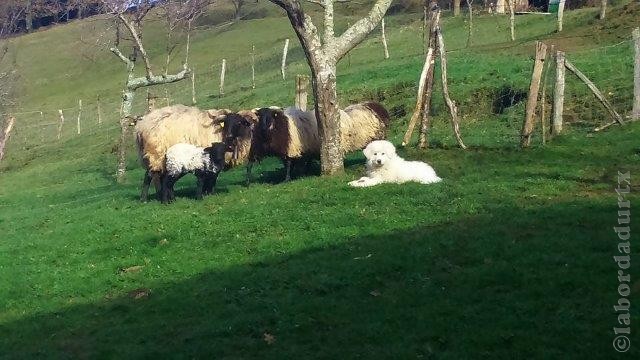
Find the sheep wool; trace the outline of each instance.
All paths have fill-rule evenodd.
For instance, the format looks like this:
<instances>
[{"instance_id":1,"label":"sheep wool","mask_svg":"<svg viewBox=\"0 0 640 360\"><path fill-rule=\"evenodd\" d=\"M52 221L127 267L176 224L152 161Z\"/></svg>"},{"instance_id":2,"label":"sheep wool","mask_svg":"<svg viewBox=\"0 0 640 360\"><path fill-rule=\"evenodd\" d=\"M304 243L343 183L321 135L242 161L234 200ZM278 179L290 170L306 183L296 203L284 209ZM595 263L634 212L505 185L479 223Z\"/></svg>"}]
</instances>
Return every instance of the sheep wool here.
<instances>
[{"instance_id":1,"label":"sheep wool","mask_svg":"<svg viewBox=\"0 0 640 360\"><path fill-rule=\"evenodd\" d=\"M389 124L389 114L380 104L373 102L367 102L351 105L340 111L341 143L342 150L346 153L362 149L373 140L378 140L386 138L386 135Z\"/></svg>"},{"instance_id":2,"label":"sheep wool","mask_svg":"<svg viewBox=\"0 0 640 360\"><path fill-rule=\"evenodd\" d=\"M305 155L315 155L319 154L320 146L317 123L314 112L306 112L294 107L290 107L283 110L287 120L287 125L289 138L287 144L286 155L290 158L299 158Z\"/></svg>"},{"instance_id":3,"label":"sheep wool","mask_svg":"<svg viewBox=\"0 0 640 360\"><path fill-rule=\"evenodd\" d=\"M197 170L202 170L217 171L220 169L214 169L215 165L212 164L209 154L204 152L204 148L189 144L180 143L170 147L166 153L166 173L170 176L175 177L181 174L194 172Z\"/></svg>"},{"instance_id":4,"label":"sheep wool","mask_svg":"<svg viewBox=\"0 0 640 360\"><path fill-rule=\"evenodd\" d=\"M174 105L155 110L144 116L136 125L136 139L140 158L150 172L160 172L164 170L164 160L167 149L173 145L180 143L188 143L203 147L208 146L213 143L222 141L222 126L214 120L230 111L226 110L213 110L203 111L197 108L180 105Z\"/></svg>"}]
</instances>

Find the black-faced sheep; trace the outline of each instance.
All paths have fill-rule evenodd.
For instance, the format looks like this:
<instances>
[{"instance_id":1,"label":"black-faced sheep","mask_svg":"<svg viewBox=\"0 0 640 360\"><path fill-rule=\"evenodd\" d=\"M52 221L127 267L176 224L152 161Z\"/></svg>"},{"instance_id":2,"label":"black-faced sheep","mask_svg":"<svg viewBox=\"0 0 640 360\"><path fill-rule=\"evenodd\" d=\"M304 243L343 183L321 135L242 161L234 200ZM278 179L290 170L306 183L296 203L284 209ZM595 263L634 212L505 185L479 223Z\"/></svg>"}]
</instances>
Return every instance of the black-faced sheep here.
<instances>
[{"instance_id":1,"label":"black-faced sheep","mask_svg":"<svg viewBox=\"0 0 640 360\"><path fill-rule=\"evenodd\" d=\"M320 144L317 123L313 112L305 112L299 109L291 107L283 110L279 108L272 107L270 108L263 108L256 111L259 120L257 128L254 132L254 137L249 155L249 162L247 166L247 184L250 183L251 170L254 162L262 160L265 156L277 156L281 158L285 166L285 181L289 181L291 177L291 169L293 161L305 157L319 157Z\"/></svg>"},{"instance_id":2,"label":"black-faced sheep","mask_svg":"<svg viewBox=\"0 0 640 360\"><path fill-rule=\"evenodd\" d=\"M250 151L246 178L247 186L250 182L251 172L253 163L267 156L277 156L281 158L285 166L285 181L290 180L291 168L294 160L304 157L318 157L320 152L320 142L318 132L317 123L314 112L304 112L298 109L292 108L283 109L274 107L255 110L258 117L258 126L252 129L242 128L242 123L232 128L226 129L226 143L231 146L230 140L249 131L253 133L253 138ZM373 102L366 102L352 105L340 111L341 145L343 152L346 153L362 149L371 141L385 138L388 130L390 117L386 110L381 104Z\"/></svg>"},{"instance_id":3,"label":"black-faced sheep","mask_svg":"<svg viewBox=\"0 0 640 360\"><path fill-rule=\"evenodd\" d=\"M165 155L168 148L179 143L185 143L205 147L215 142L223 142L223 127L221 123L224 116L230 112L229 110L210 110L204 111L194 107L189 107L182 105L175 105L155 110L143 116L141 120L136 123L135 132L139 155L142 163L146 170L141 193L141 201L147 201L149 184L153 181L157 190L160 189L160 180L165 164Z\"/></svg>"},{"instance_id":4,"label":"black-faced sheep","mask_svg":"<svg viewBox=\"0 0 640 360\"><path fill-rule=\"evenodd\" d=\"M215 143L210 147L204 148L189 144L181 143L172 146L167 150L166 155L165 170L162 183L162 202L167 203L174 200L174 191L173 187L176 182L185 175L192 172L197 178L197 182L196 199L202 199L203 195L213 194L218 175L224 169L227 146L222 143Z\"/></svg>"}]
</instances>

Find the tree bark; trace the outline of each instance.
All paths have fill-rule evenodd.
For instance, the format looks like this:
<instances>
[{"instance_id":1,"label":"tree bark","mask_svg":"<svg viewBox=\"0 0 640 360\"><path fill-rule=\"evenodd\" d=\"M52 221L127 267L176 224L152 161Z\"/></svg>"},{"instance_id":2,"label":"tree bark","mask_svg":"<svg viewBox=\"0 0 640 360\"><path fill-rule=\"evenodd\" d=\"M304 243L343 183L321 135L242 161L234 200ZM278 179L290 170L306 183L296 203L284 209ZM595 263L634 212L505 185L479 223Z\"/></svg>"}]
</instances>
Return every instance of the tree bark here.
<instances>
[{"instance_id":1,"label":"tree bark","mask_svg":"<svg viewBox=\"0 0 640 360\"><path fill-rule=\"evenodd\" d=\"M120 128L121 130L120 137L117 148L117 163L116 178L119 183L124 183L126 171L126 143L129 130L129 124L131 120L131 113L135 92L131 90L125 90L123 94L122 113L120 120Z\"/></svg>"},{"instance_id":2,"label":"tree bark","mask_svg":"<svg viewBox=\"0 0 640 360\"><path fill-rule=\"evenodd\" d=\"M323 175L332 175L343 171L344 167L344 154L341 147L341 133L339 123L339 111L337 95L336 78L336 69L334 65L326 63L320 66L320 72L316 77L317 84L314 84L314 91L316 99L316 116L318 120L319 131L321 143L321 170Z\"/></svg>"}]
</instances>

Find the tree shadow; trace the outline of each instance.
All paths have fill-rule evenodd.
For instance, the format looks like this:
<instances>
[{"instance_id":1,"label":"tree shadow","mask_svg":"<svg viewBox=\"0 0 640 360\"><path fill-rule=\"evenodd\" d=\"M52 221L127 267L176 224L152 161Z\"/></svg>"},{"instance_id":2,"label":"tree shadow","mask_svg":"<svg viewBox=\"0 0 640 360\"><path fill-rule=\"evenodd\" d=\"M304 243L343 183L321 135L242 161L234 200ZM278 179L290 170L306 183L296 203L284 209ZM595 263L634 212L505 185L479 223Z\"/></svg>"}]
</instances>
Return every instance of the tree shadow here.
<instances>
[{"instance_id":1,"label":"tree shadow","mask_svg":"<svg viewBox=\"0 0 640 360\"><path fill-rule=\"evenodd\" d=\"M244 358L419 358L436 357L463 358L471 354L486 357L511 358L515 352L531 358L566 354L568 348L577 358L611 354L609 337L596 329L608 329L615 318L609 309L616 299L615 264L611 259L616 248L601 239L612 238L610 215L615 215L615 208L582 200L528 209L498 204L491 212L436 225L419 225L385 232L375 229L360 229L360 236L331 240L328 244L289 254L267 256L253 262L200 274L184 281L170 282L149 279L146 287L119 294L105 293L103 301L62 308L0 325L0 345L6 358L143 358L162 357L235 359ZM155 238L146 241L150 247L157 242Z\"/></svg>"}]
</instances>

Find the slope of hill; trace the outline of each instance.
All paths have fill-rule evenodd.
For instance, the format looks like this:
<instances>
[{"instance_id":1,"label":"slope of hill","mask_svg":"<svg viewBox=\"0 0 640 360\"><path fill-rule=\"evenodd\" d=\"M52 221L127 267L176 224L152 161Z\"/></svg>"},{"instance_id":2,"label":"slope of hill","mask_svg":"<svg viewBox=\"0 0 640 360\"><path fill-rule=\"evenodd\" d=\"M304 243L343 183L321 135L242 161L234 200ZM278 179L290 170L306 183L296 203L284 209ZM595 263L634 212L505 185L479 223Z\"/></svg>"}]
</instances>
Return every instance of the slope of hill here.
<instances>
[{"instance_id":1,"label":"slope of hill","mask_svg":"<svg viewBox=\"0 0 640 360\"><path fill-rule=\"evenodd\" d=\"M465 358L473 354L491 358L534 357L606 358L613 354L611 327L618 325L612 307L618 300L615 232L617 171L640 173L637 123L592 136L587 131L607 120L606 113L577 80L567 78L567 132L544 146L536 135L533 150L516 150L524 108L520 94L527 91L535 39L556 45L606 93L621 114L630 111L632 88L631 29L639 25L640 6L633 2L612 8L604 25L595 19L596 8L566 12L564 33L554 34L555 19L547 16L517 17L517 42L510 43L506 16L476 16L473 46L467 47L466 20L446 16L443 27L449 51L450 88L463 116L462 132L470 151L455 149L441 98L436 97L430 150L402 149L403 156L430 162L445 180L434 186L384 186L358 191L344 185L363 171L361 154L349 155L346 174L329 178L302 176L289 184L272 184L281 178L276 160L261 163L259 183L249 188L242 187L243 168L221 174L219 193L200 202L193 201L193 180L184 180L176 187L179 200L170 206L136 201L142 172L131 149L127 183L114 183L115 160L111 150L117 139L118 98L124 74L120 63L109 52L90 46L107 34L107 23L99 17L16 38L10 44L23 81L16 117L18 124L0 169L0 358L130 358L174 355L187 358L405 358L414 357ZM199 28L193 38L191 63L196 72L198 106L244 108L293 102L293 75L307 72L303 55L286 20L278 10L261 1L254 15L238 23ZM377 33L372 35L339 65L339 89L343 103L372 99L382 101L393 113L392 141L398 141L412 110L422 59L419 13L388 16L391 59L384 61ZM145 35L156 63L164 63L161 24L150 23ZM191 102L190 82L166 86L172 102ZM292 38L287 82L280 79L279 64L283 41ZM226 95L217 96L219 63L224 57L229 63ZM250 46L256 45L257 88L250 90ZM60 141L56 140L58 108L67 115ZM83 99L82 134L76 135L77 101ZM632 267L631 299L638 296L637 269ZM339 17L339 31L356 16ZM102 124L98 124L96 96L100 95ZM143 111L145 93L140 93L136 110ZM204 23L219 23L214 12ZM182 55L177 55L171 66L178 67ZM633 185L631 202L639 201ZM631 310L634 320L640 314L636 306ZM166 88L153 89L161 97Z\"/></svg>"}]
</instances>

